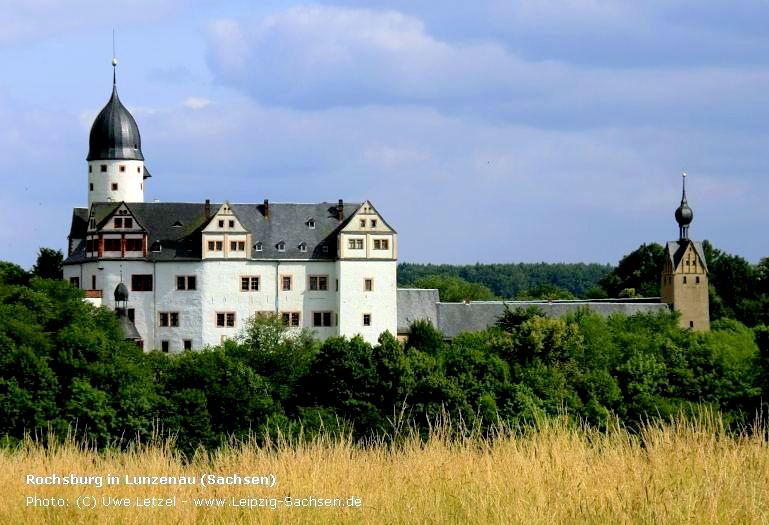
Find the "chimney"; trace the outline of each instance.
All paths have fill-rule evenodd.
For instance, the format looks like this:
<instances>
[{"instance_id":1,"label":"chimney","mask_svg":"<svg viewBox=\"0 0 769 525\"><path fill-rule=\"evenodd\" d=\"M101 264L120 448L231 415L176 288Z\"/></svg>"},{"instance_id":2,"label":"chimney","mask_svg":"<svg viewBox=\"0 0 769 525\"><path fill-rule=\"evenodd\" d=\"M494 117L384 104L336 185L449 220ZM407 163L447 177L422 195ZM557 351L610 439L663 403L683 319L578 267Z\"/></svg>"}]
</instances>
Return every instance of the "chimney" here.
<instances>
[{"instance_id":1,"label":"chimney","mask_svg":"<svg viewBox=\"0 0 769 525\"><path fill-rule=\"evenodd\" d=\"M205 220L209 220L211 216L211 209L210 200L206 198L204 208Z\"/></svg>"},{"instance_id":2,"label":"chimney","mask_svg":"<svg viewBox=\"0 0 769 525\"><path fill-rule=\"evenodd\" d=\"M344 218L344 204L342 199L339 199L336 207L336 211L337 219L341 222Z\"/></svg>"},{"instance_id":3,"label":"chimney","mask_svg":"<svg viewBox=\"0 0 769 525\"><path fill-rule=\"evenodd\" d=\"M269 219L269 201L268 199L264 199L263 206L263 214L265 218L265 219Z\"/></svg>"}]
</instances>

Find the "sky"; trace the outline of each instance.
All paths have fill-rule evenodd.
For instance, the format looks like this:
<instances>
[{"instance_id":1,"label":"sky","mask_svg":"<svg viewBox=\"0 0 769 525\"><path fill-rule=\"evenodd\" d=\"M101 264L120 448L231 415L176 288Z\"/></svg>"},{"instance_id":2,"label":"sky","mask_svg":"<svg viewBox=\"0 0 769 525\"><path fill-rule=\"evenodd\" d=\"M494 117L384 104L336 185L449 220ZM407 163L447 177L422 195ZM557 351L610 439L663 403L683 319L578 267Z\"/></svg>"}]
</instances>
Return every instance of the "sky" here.
<instances>
[{"instance_id":1,"label":"sky","mask_svg":"<svg viewBox=\"0 0 769 525\"><path fill-rule=\"evenodd\" d=\"M116 32L117 77L120 97L138 121L146 164L153 176L144 187L146 201L325 202L370 200L399 234L399 260L432 263L559 262L614 263L643 243L672 241L679 234L673 215L681 196L681 171L687 171L687 196L695 215L689 235L755 262L769 253L769 3L761 1L648 0L644 2L600 0L384 0L327 2L192 0L2 0L0 8L0 257L30 268L40 246L65 250L72 208L86 206L88 133L94 117L110 97L112 76L112 30Z\"/></svg>"}]
</instances>

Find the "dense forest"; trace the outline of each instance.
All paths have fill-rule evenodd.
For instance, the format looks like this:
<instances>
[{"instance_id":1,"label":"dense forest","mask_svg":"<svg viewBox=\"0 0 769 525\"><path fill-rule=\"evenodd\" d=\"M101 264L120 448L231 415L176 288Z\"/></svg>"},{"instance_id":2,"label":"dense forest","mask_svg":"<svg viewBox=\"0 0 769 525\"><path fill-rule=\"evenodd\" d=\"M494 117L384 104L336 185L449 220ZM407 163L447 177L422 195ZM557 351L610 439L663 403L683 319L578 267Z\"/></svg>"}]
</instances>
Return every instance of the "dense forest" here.
<instances>
[{"instance_id":1,"label":"dense forest","mask_svg":"<svg viewBox=\"0 0 769 525\"><path fill-rule=\"evenodd\" d=\"M531 291L537 290L544 286L553 287L572 296L583 297L596 288L600 279L612 270L612 266L592 263L529 263L507 264L442 265L406 263L399 263L398 268L398 287L417 286L428 287L429 279L437 276L458 278L464 281L481 285L490 291L482 299L491 297L496 298L511 299L531 295ZM448 297L442 300L453 300Z\"/></svg>"},{"instance_id":2,"label":"dense forest","mask_svg":"<svg viewBox=\"0 0 769 525\"><path fill-rule=\"evenodd\" d=\"M765 325L766 308L754 312L751 305L766 305L766 259L756 267L708 247L717 317L710 332L698 333L678 328L675 314L600 317L585 311L560 319L545 318L535 309L507 311L493 328L480 332L464 334L448 342L428 323L416 322L405 346L387 332L373 346L358 338L333 338L319 343L309 332L292 333L275 318L254 319L240 337L213 348L174 355L142 351L122 339L114 313L82 302L82 292L63 281L43 278L57 275L56 253L42 253L31 274L10 263L0 263L0 435L10 444L30 433L63 436L69 431L99 446L122 446L135 437L145 440L159 432L174 434L178 448L188 454L201 445L211 450L227 439L267 435L310 436L321 430L351 432L357 438L393 436L404 424L425 432L438 417L489 431L496 423L523 424L540 416L563 413L601 428L620 423L632 429L646 418L686 414L709 408L720 410L730 426L750 425L769 397L769 330ZM633 270L633 253L600 280L609 294L646 289L645 272ZM655 265L656 245L642 246L642 260ZM750 281L725 280L729 271Z\"/></svg>"}]
</instances>

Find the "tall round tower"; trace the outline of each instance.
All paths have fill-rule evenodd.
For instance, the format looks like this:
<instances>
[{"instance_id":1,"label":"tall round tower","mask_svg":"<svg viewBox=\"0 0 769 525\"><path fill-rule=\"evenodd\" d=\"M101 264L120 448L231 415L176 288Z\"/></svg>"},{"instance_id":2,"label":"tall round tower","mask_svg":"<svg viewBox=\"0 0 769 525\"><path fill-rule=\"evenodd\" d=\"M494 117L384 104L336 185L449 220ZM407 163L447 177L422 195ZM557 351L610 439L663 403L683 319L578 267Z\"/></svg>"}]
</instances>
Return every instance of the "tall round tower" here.
<instances>
[{"instance_id":1,"label":"tall round tower","mask_svg":"<svg viewBox=\"0 0 769 525\"><path fill-rule=\"evenodd\" d=\"M94 202L144 202L143 182L150 175L145 171L144 158L141 149L141 138L136 121L120 100L117 91L115 70L118 61L113 58L113 88L111 97L96 118L90 130L88 160L88 203L89 209Z\"/></svg>"}]
</instances>

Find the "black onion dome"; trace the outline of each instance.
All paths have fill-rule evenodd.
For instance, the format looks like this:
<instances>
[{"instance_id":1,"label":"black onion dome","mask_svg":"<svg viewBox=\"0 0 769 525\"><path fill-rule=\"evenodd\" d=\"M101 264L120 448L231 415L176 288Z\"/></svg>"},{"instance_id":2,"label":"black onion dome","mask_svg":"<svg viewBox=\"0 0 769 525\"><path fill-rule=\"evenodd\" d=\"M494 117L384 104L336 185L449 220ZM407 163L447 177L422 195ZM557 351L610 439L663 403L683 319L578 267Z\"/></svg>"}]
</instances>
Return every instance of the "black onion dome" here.
<instances>
[{"instance_id":1,"label":"black onion dome","mask_svg":"<svg viewBox=\"0 0 769 525\"><path fill-rule=\"evenodd\" d=\"M129 292L125 284L120 282L115 289L114 294L115 301L127 301L129 296Z\"/></svg>"},{"instance_id":2,"label":"black onion dome","mask_svg":"<svg viewBox=\"0 0 769 525\"><path fill-rule=\"evenodd\" d=\"M687 202L683 201L680 206L676 209L675 213L675 217L677 222L680 226L687 226L692 222L693 218L693 210L689 207Z\"/></svg>"},{"instance_id":3,"label":"black onion dome","mask_svg":"<svg viewBox=\"0 0 769 525\"><path fill-rule=\"evenodd\" d=\"M114 84L111 98L96 118L90 131L88 161L97 160L144 160L141 148L141 140L139 130L135 120L119 99L116 86Z\"/></svg>"}]
</instances>

